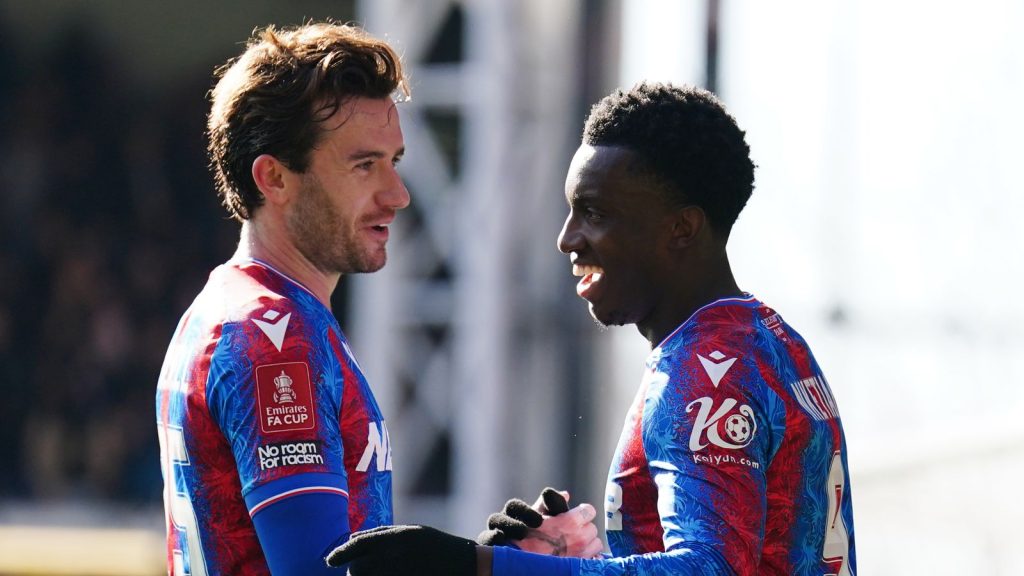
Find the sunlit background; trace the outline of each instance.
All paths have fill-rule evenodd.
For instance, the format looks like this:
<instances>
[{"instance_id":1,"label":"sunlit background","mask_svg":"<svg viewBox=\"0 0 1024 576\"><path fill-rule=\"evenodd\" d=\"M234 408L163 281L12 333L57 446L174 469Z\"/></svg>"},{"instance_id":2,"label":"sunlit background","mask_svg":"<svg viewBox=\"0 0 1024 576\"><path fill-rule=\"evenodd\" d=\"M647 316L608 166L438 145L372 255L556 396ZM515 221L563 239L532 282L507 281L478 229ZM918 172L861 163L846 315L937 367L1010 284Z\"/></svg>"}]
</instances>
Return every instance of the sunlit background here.
<instances>
[{"instance_id":1,"label":"sunlit background","mask_svg":"<svg viewBox=\"0 0 1024 576\"><path fill-rule=\"evenodd\" d=\"M554 246L565 211L561 185L587 111L604 94L644 79L700 84L716 90L745 129L758 170L755 194L733 231L729 252L740 285L780 311L809 340L840 405L849 447L859 570L863 574L1019 574L1017 520L1024 515L1015 480L1024 472L1024 305L1013 294L1024 277L1024 190L1019 173L1024 152L1024 4L1014 0L924 1L588 0L142 1L0 0L0 574L158 574L165 570L154 398L157 371L175 323L212 268L233 252L238 227L218 207L206 165L202 132L213 67L238 52L253 27L331 17L357 21L392 41L406 58L414 99L401 108L408 152L403 167L414 205L400 215L389 264L381 273L344 279L333 306L383 407L393 439L397 521L427 523L471 537L509 496L531 499L548 484L600 505L609 461L648 349L634 328L598 329L575 294L567 260Z\"/></svg>"}]
</instances>

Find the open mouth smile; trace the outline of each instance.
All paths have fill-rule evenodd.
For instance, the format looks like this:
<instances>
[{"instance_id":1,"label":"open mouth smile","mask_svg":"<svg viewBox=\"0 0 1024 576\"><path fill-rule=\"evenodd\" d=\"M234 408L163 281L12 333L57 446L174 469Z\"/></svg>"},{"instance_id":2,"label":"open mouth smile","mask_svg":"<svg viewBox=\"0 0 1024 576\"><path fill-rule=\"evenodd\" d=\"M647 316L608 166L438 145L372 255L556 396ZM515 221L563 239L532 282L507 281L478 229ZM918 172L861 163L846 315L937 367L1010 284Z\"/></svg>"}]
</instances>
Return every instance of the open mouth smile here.
<instances>
[{"instance_id":1,"label":"open mouth smile","mask_svg":"<svg viewBox=\"0 0 1024 576\"><path fill-rule=\"evenodd\" d=\"M597 285L603 277L603 268L592 265L587 265L573 264L572 269L573 275L581 278L576 287L577 294L582 298L590 300L589 296L592 296Z\"/></svg>"}]
</instances>

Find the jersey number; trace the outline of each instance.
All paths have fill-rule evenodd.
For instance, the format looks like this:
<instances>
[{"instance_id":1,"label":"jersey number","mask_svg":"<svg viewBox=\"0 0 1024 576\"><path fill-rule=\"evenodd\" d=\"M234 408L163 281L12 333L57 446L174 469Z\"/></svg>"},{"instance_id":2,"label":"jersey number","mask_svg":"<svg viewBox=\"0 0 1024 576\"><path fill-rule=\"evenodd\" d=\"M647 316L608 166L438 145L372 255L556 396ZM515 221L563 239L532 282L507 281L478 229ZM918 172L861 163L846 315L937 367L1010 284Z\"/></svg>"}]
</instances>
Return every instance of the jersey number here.
<instances>
[{"instance_id":1,"label":"jersey number","mask_svg":"<svg viewBox=\"0 0 1024 576\"><path fill-rule=\"evenodd\" d=\"M177 468L190 465L181 428L170 427L160 424L158 428L161 451L161 465L165 486L163 496L169 529L175 529L182 533L187 544L189 563L189 571L185 570L184 553L180 548L173 550L173 576L207 576L207 571L196 516L190 500L186 494L177 492L176 488Z\"/></svg>"},{"instance_id":2,"label":"jersey number","mask_svg":"<svg viewBox=\"0 0 1024 576\"><path fill-rule=\"evenodd\" d=\"M842 510L841 506L845 489L845 476L840 453L836 451L833 456L826 486L826 497L829 505L822 556L824 562L835 570L831 574L835 576L852 576L848 560L849 550L849 539L848 532L841 514Z\"/></svg>"}]
</instances>

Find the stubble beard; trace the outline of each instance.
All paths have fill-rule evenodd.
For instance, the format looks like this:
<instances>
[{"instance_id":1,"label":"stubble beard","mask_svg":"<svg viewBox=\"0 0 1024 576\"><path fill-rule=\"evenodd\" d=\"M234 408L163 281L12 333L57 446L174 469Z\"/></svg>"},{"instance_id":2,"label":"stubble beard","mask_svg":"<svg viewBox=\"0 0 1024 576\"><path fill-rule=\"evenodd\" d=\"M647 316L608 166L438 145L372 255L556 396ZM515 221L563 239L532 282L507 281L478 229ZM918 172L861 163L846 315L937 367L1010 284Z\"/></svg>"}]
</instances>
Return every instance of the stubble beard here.
<instances>
[{"instance_id":1,"label":"stubble beard","mask_svg":"<svg viewBox=\"0 0 1024 576\"><path fill-rule=\"evenodd\" d=\"M329 274L369 273L381 269L386 261L386 250L383 245L377 250L370 251L361 248L355 235L356 231L346 224L331 201L319 180L311 174L303 176L303 186L296 206L286 220L287 227L299 251L320 271Z\"/></svg>"},{"instance_id":2,"label":"stubble beard","mask_svg":"<svg viewBox=\"0 0 1024 576\"><path fill-rule=\"evenodd\" d=\"M599 312L594 303L588 301L588 310L592 318L600 327L605 328L638 324L642 315L638 315L636 310L632 310L629 306L621 306L614 308L607 308L603 309Z\"/></svg>"},{"instance_id":3,"label":"stubble beard","mask_svg":"<svg viewBox=\"0 0 1024 576\"><path fill-rule=\"evenodd\" d=\"M613 326L624 326L626 323L612 316L599 316L592 305L589 305L589 310L591 317L598 326L606 329Z\"/></svg>"}]
</instances>

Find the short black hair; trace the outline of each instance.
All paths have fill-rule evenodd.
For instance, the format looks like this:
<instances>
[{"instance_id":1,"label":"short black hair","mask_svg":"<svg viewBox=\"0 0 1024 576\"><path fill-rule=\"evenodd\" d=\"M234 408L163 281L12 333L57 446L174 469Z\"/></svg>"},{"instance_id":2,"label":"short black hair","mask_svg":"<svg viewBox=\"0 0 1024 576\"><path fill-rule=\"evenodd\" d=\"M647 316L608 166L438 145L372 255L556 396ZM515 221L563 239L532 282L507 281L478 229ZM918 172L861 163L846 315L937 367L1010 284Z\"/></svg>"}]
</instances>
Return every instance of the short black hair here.
<instances>
[{"instance_id":1,"label":"short black hair","mask_svg":"<svg viewBox=\"0 0 1024 576\"><path fill-rule=\"evenodd\" d=\"M592 146L622 146L634 152L643 164L640 169L666 185L669 201L674 205L696 205L703 209L716 232L726 236L753 192L755 166L750 158L750 149L744 138L745 134L715 95L698 87L644 82L627 91L617 90L594 105L585 123L583 142Z\"/></svg>"}]
</instances>

